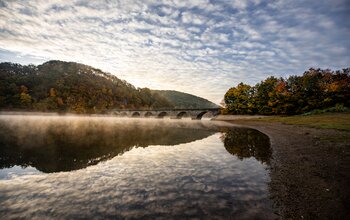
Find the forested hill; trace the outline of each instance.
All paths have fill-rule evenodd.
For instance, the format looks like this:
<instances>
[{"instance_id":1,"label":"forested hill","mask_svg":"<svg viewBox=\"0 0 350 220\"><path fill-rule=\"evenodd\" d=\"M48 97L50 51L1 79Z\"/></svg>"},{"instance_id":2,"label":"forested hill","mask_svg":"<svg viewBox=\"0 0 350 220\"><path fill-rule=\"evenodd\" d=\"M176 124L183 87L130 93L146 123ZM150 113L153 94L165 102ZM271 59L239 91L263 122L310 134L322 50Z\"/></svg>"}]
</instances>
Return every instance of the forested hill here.
<instances>
[{"instance_id":1,"label":"forested hill","mask_svg":"<svg viewBox=\"0 0 350 220\"><path fill-rule=\"evenodd\" d=\"M152 93L150 89L138 89L125 81L103 71L81 64L72 62L50 61L40 65L26 65L28 66L10 63L0 63L0 109L5 110L16 110L21 109L35 111L57 111L81 113L103 113L115 108L125 108L129 109L142 108L146 109L153 108L171 108L175 106L165 98L156 93Z\"/></svg>"},{"instance_id":2,"label":"forested hill","mask_svg":"<svg viewBox=\"0 0 350 220\"><path fill-rule=\"evenodd\" d=\"M153 93L164 97L176 106L176 108L181 108L185 109L187 108L191 109L208 108L218 108L219 106L203 98L186 93L170 90L152 90Z\"/></svg>"}]
</instances>

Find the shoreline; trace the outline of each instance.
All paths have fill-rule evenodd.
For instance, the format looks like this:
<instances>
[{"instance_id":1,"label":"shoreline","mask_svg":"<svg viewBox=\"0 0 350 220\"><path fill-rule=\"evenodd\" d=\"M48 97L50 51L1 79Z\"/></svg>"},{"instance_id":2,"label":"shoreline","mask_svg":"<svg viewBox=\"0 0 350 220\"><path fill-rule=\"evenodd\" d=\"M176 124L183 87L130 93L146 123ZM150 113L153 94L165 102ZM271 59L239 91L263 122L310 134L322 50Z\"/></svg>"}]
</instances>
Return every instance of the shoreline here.
<instances>
[{"instance_id":1,"label":"shoreline","mask_svg":"<svg viewBox=\"0 0 350 220\"><path fill-rule=\"evenodd\" d=\"M246 120L257 119L270 117L272 116L258 115L218 115L212 118L213 121L229 121L231 122L237 120Z\"/></svg>"},{"instance_id":2,"label":"shoreline","mask_svg":"<svg viewBox=\"0 0 350 220\"><path fill-rule=\"evenodd\" d=\"M282 219L349 219L350 215L350 191L349 187L350 181L350 132L336 130L334 129L320 129L299 125L284 124L279 122L270 122L253 120L261 116L237 116L233 117L226 117L226 120L213 119L217 121L225 121L240 126L256 129L264 133L269 136L273 152L273 156L270 169L270 174L271 180L269 184L270 196L274 204L275 209Z\"/></svg>"}]
</instances>

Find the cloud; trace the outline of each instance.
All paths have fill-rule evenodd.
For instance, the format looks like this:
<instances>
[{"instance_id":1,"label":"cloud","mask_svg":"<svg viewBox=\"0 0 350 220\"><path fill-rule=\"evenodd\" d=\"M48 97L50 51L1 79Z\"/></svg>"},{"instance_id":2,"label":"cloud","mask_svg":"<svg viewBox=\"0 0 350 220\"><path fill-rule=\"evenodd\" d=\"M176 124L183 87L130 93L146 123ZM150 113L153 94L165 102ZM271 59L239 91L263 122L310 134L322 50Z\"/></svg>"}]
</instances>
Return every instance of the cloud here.
<instances>
[{"instance_id":1,"label":"cloud","mask_svg":"<svg viewBox=\"0 0 350 220\"><path fill-rule=\"evenodd\" d=\"M182 19L183 23L187 24L202 25L206 23L207 22L207 18L204 17L199 15L194 14L190 12L183 12L182 15Z\"/></svg>"},{"instance_id":2,"label":"cloud","mask_svg":"<svg viewBox=\"0 0 350 220\"><path fill-rule=\"evenodd\" d=\"M137 0L105 2L99 1L50 1L39 0L26 2L16 1L3 1L0 5L0 61L13 61L25 63L33 62L37 63L52 59L81 62L110 72L138 87L150 87L156 89L174 89L195 94L219 103L227 89L241 82L253 84L263 79L268 75L285 76L291 74L300 74L310 67L317 67L339 69L349 66L350 56L347 52L350 48L350 26L346 21L350 19L349 6L345 1L338 0L331 3L324 1L317 2L311 1L264 1L256 0L234 1L211 1L207 0L187 1L157 1L153 0L141 1Z\"/></svg>"}]
</instances>

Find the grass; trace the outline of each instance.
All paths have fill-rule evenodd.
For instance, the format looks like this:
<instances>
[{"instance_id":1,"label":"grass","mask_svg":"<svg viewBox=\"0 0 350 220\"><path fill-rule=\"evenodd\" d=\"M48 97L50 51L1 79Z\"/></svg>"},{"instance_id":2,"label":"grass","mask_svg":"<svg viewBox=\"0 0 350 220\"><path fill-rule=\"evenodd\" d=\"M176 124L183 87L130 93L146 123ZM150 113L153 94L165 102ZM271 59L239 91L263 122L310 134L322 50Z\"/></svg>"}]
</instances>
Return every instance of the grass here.
<instances>
[{"instance_id":1,"label":"grass","mask_svg":"<svg viewBox=\"0 0 350 220\"><path fill-rule=\"evenodd\" d=\"M318 128L334 129L341 130L350 131L350 113L322 113L324 114L310 115L287 116L284 117L280 116L273 116L264 118L256 119L255 120L263 121L276 122L287 123L285 124L303 125Z\"/></svg>"}]
</instances>

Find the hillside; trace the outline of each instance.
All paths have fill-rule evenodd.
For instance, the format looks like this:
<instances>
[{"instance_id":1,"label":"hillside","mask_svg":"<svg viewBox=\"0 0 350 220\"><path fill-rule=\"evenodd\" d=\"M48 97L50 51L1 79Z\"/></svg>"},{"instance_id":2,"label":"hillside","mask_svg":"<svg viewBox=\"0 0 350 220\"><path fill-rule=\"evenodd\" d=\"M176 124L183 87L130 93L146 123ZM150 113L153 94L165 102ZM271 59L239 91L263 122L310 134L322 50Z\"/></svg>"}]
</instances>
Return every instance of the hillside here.
<instances>
[{"instance_id":1,"label":"hillside","mask_svg":"<svg viewBox=\"0 0 350 220\"><path fill-rule=\"evenodd\" d=\"M153 93L164 97L168 100L177 108L187 108L191 109L208 108L218 108L219 106L203 98L186 93L170 90L152 90Z\"/></svg>"},{"instance_id":2,"label":"hillside","mask_svg":"<svg viewBox=\"0 0 350 220\"><path fill-rule=\"evenodd\" d=\"M135 88L133 85L110 74L89 66L72 62L54 61L50 61L40 65L23 65L11 63L0 63L0 110L13 110L61 112L86 113L105 113L113 109L150 109L173 108L208 108L217 107L216 105L202 98L188 94L175 91L161 91L151 90L147 88Z\"/></svg>"},{"instance_id":3,"label":"hillside","mask_svg":"<svg viewBox=\"0 0 350 220\"><path fill-rule=\"evenodd\" d=\"M130 109L141 108L155 108L174 107L171 103L163 97L153 93L147 88L141 89L137 89L132 85L110 74L86 65L72 62L50 61L38 66L32 65L25 66L11 63L0 63L0 109L7 110L15 110L19 109L37 111L56 111L82 113L103 113L115 108L126 108Z\"/></svg>"}]
</instances>

